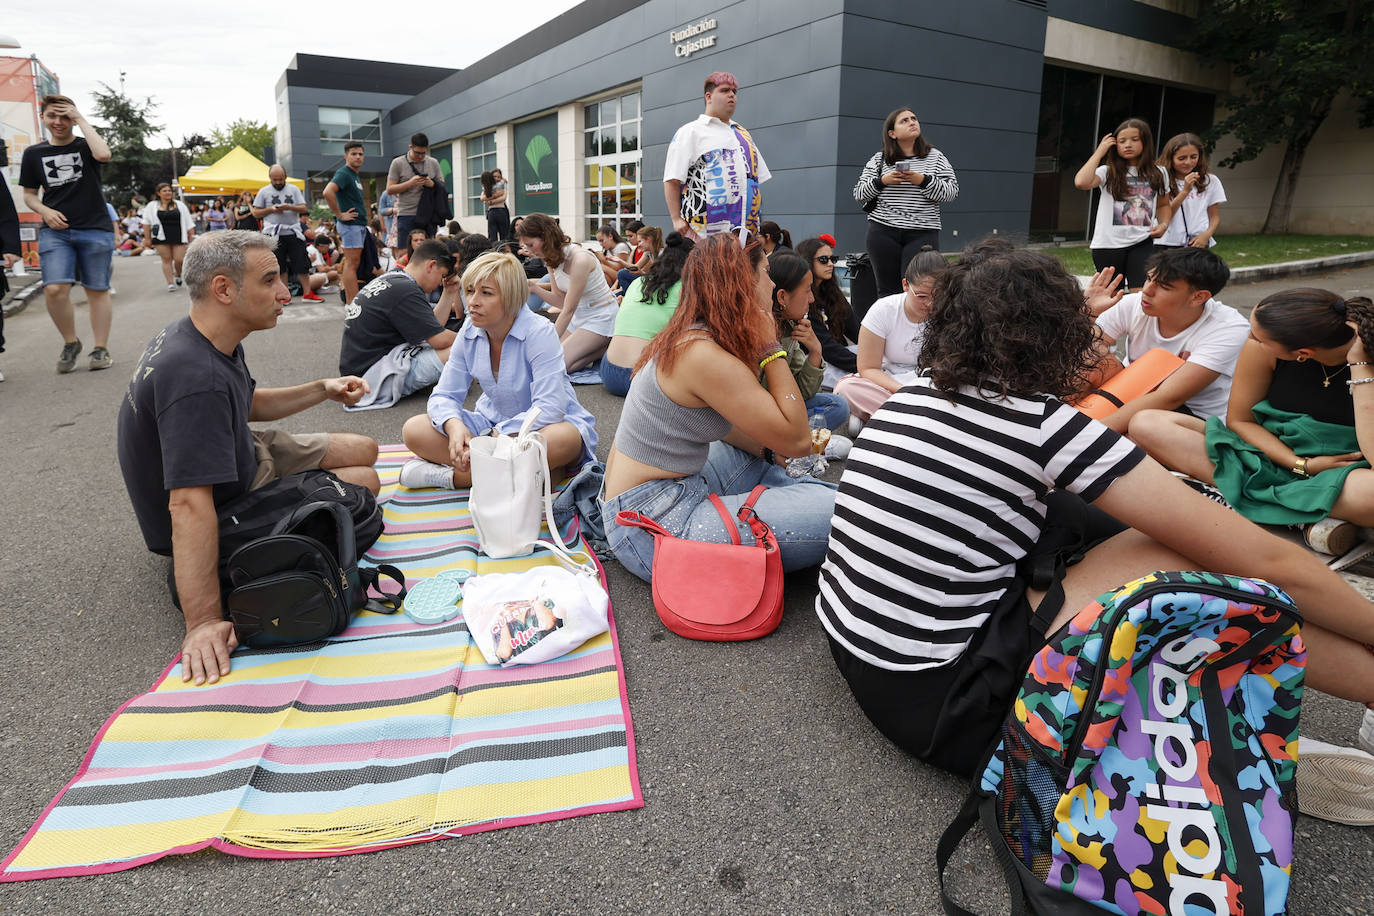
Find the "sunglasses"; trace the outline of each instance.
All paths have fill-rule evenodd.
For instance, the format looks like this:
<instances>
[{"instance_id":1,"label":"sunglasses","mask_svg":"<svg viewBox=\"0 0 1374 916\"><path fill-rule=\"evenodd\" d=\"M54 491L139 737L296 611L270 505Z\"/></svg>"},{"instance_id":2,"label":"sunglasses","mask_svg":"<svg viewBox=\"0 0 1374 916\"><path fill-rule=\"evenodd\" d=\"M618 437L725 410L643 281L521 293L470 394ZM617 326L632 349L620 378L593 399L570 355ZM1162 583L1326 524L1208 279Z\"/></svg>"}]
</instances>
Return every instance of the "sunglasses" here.
<instances>
[{"instance_id":1,"label":"sunglasses","mask_svg":"<svg viewBox=\"0 0 1374 916\"><path fill-rule=\"evenodd\" d=\"M828 255L826 256L819 256L815 258L815 262L825 265L835 264L838 260L838 258L834 256Z\"/></svg>"}]
</instances>

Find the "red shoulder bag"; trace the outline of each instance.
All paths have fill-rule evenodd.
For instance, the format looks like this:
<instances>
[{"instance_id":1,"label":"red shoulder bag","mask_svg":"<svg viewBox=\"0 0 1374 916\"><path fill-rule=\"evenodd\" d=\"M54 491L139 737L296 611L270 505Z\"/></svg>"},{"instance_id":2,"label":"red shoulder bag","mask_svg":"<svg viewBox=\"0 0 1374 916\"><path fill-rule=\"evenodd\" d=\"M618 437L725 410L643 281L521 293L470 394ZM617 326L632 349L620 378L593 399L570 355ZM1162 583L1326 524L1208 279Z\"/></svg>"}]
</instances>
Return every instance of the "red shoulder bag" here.
<instances>
[{"instance_id":1,"label":"red shoulder bag","mask_svg":"<svg viewBox=\"0 0 1374 916\"><path fill-rule=\"evenodd\" d=\"M778 543L770 527L755 513L753 505L767 488L758 485L738 512L738 518L749 526L755 538L755 545L742 545L733 519L717 494L708 496L725 523L732 544L720 544L677 538L656 522L633 511L620 511L615 519L619 525L643 528L653 534L655 545L651 582L654 603L661 620L672 632L690 639L713 641L739 641L760 638L778 628L783 612L783 574Z\"/></svg>"}]
</instances>

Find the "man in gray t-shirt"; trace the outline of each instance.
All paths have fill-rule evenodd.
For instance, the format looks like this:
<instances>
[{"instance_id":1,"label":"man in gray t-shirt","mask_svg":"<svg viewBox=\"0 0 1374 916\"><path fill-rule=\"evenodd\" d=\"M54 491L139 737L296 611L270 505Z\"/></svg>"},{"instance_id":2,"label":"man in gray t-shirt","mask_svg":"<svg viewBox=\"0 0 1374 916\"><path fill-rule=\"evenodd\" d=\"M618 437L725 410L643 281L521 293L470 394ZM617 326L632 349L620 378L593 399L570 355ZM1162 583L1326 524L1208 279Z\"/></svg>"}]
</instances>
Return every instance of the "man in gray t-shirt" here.
<instances>
[{"instance_id":1,"label":"man in gray t-shirt","mask_svg":"<svg viewBox=\"0 0 1374 916\"><path fill-rule=\"evenodd\" d=\"M428 155L429 141L424 133L412 134L407 154L397 157L391 162L388 173L386 192L397 197L397 247L392 250L397 259L406 250L409 233L413 226L417 209L423 190L442 180L442 173L439 162Z\"/></svg>"},{"instance_id":2,"label":"man in gray t-shirt","mask_svg":"<svg viewBox=\"0 0 1374 916\"><path fill-rule=\"evenodd\" d=\"M252 215L261 222L261 233L278 238L276 253L282 275L295 274L301 283L303 300L319 302L324 300L312 291L309 282L310 262L305 239L300 226L300 218L309 211L303 192L288 182L285 169L279 164L274 164L269 171L270 184L259 189L252 205Z\"/></svg>"}]
</instances>

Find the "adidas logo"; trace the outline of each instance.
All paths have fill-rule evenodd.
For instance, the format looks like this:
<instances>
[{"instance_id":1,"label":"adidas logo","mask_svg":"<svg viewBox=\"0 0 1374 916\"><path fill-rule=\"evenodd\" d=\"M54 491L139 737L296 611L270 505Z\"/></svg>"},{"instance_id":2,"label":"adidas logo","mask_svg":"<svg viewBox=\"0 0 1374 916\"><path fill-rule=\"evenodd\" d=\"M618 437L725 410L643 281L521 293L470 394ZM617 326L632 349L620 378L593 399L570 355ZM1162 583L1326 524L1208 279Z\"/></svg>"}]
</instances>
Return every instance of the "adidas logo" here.
<instances>
[{"instance_id":1,"label":"adidas logo","mask_svg":"<svg viewBox=\"0 0 1374 916\"><path fill-rule=\"evenodd\" d=\"M1145 793L1148 798L1173 804L1146 804L1146 816L1166 825L1167 848L1178 864L1178 871L1169 875L1171 915L1195 912L1199 897L1211 904L1211 911L1219 916L1228 916L1227 883L1220 878L1201 877L1215 872L1221 861L1223 851L1210 801L1202 788L1193 786L1198 770L1197 736L1185 713L1188 703L1187 677L1211 654L1220 650L1219 643L1204 637L1190 639L1186 635L1164 646L1151 666L1150 697L1155 711L1165 720L1142 720L1140 729L1153 740L1153 754L1162 782L1147 784ZM1230 736L1214 736L1216 740L1226 741Z\"/></svg>"}]
</instances>

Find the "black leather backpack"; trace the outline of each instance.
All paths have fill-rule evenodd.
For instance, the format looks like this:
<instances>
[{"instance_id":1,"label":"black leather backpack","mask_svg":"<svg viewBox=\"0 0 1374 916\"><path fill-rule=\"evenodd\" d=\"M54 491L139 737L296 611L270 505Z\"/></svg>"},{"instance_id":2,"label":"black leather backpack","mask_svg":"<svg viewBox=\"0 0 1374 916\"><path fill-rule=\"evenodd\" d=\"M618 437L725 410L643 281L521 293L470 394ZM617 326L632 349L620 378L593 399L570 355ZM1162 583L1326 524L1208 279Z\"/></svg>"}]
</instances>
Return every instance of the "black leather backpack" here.
<instances>
[{"instance_id":1,"label":"black leather backpack","mask_svg":"<svg viewBox=\"0 0 1374 916\"><path fill-rule=\"evenodd\" d=\"M354 524L349 512L340 503L321 500L304 503L279 520L269 534L251 540L232 551L224 570L227 588L225 606L241 644L255 648L281 647L317 641L340 633L347 627L354 612L365 608L383 613L396 613L406 593L403 574L394 566L382 565L374 569L358 567ZM367 592L375 590L382 574L400 583L399 595L370 597Z\"/></svg>"}]
</instances>

